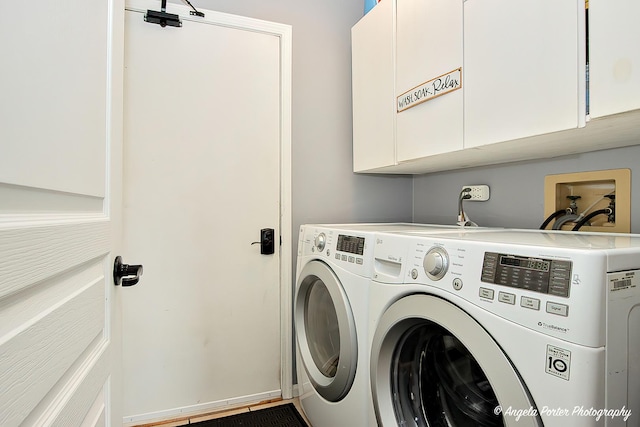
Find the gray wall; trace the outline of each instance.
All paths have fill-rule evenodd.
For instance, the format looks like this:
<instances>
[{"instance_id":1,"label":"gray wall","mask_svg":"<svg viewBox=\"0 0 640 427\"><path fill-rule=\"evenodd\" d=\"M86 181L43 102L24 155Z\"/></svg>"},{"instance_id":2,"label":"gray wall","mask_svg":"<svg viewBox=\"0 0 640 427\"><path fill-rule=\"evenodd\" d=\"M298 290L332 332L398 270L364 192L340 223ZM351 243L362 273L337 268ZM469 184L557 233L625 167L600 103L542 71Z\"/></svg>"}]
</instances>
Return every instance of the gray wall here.
<instances>
[{"instance_id":1,"label":"gray wall","mask_svg":"<svg viewBox=\"0 0 640 427\"><path fill-rule=\"evenodd\" d=\"M299 225L306 223L397 221L412 221L412 178L400 176L373 176L355 175L352 171L351 55L350 28L364 15L364 0L327 0L321 1L299 0L191 0L196 7L292 25L293 34L292 141L292 192L293 236L297 238ZM298 250L294 242L294 256ZM179 0L171 1L183 4Z\"/></svg>"},{"instance_id":2,"label":"gray wall","mask_svg":"<svg viewBox=\"0 0 640 427\"><path fill-rule=\"evenodd\" d=\"M538 228L544 220L544 176L551 174L567 173L627 168L631 170L631 228L633 233L640 233L640 146L621 148L535 161L523 162L414 176L414 218L415 222L455 223L457 214L457 198L462 186L472 184L489 184L491 192L490 200L486 202L465 203L465 210L472 220L482 226L495 226L525 228Z\"/></svg>"}]
</instances>

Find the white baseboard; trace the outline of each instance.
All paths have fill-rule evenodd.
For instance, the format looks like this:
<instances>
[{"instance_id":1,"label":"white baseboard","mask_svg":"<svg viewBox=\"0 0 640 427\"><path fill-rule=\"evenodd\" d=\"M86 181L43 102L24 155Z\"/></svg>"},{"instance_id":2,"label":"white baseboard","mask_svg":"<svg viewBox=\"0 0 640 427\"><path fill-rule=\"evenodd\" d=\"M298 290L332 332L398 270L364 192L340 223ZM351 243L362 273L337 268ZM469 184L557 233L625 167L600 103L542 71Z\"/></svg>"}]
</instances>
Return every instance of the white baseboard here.
<instances>
[{"instance_id":1,"label":"white baseboard","mask_svg":"<svg viewBox=\"0 0 640 427\"><path fill-rule=\"evenodd\" d=\"M274 390L267 392L210 402L148 413L123 417L123 427L129 427L145 423L160 422L202 414L241 407L256 403L281 397L281 390Z\"/></svg>"}]
</instances>

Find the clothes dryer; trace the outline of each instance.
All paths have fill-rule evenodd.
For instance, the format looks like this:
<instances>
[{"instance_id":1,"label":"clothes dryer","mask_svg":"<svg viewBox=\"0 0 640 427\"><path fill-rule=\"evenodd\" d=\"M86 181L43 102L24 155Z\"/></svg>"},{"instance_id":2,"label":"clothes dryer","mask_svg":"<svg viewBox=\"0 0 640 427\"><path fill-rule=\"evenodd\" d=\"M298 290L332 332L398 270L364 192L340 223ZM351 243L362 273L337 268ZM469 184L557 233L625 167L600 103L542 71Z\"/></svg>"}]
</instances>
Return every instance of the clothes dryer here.
<instances>
[{"instance_id":1,"label":"clothes dryer","mask_svg":"<svg viewBox=\"0 0 640 427\"><path fill-rule=\"evenodd\" d=\"M314 427L367 426L376 426L369 383L368 303L373 261L374 232L415 232L440 229L457 230L458 226L444 226L394 223L390 224L357 224L307 225L301 226L299 238L294 312L297 346L297 370L301 404L306 415Z\"/></svg>"},{"instance_id":2,"label":"clothes dryer","mask_svg":"<svg viewBox=\"0 0 640 427\"><path fill-rule=\"evenodd\" d=\"M639 426L640 420L640 236L602 233L581 233L523 230L465 230L455 234L417 235L403 232L377 235L373 251L370 308L371 351L370 374L375 416L380 426L544 426L548 427L621 426Z\"/></svg>"}]
</instances>

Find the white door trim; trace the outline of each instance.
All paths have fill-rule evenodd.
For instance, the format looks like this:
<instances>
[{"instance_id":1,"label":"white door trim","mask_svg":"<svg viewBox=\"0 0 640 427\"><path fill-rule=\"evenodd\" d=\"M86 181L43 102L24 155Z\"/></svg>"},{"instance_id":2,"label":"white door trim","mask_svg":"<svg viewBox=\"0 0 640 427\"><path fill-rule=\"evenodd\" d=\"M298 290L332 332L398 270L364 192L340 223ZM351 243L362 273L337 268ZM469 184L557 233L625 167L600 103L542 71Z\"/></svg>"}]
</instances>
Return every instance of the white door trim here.
<instances>
[{"instance_id":1,"label":"white door trim","mask_svg":"<svg viewBox=\"0 0 640 427\"><path fill-rule=\"evenodd\" d=\"M104 207L106 216L110 218L111 222L110 235L111 253L105 268L106 273L111 271L115 257L122 252L123 212L122 200L123 190L123 145L124 83L124 38L125 0L114 0L109 2L109 14L111 21L109 39L110 47L109 52L108 89L110 96L107 136L108 142L107 165L108 185ZM109 277L110 286L107 297L110 301L110 310L107 325L110 344L110 352L111 372L108 384L106 400L107 410L105 424L111 426L121 424L123 417L123 406L122 391L123 387L122 364L122 323L121 308L122 286L116 287Z\"/></svg>"},{"instance_id":2,"label":"white door trim","mask_svg":"<svg viewBox=\"0 0 640 427\"><path fill-rule=\"evenodd\" d=\"M193 9L180 5L171 4L167 12L179 14L182 20L212 24L252 31L277 36L280 41L280 228L281 232L280 261L281 365L281 386L282 398L287 399L293 397L293 379L292 304L293 287L292 280L292 234L291 191L291 111L292 27L289 25L271 22L219 12L207 11L205 18L190 16L189 12ZM145 12L148 8L150 2L145 0L127 0L125 9L130 11ZM159 4L154 8L159 10Z\"/></svg>"}]
</instances>

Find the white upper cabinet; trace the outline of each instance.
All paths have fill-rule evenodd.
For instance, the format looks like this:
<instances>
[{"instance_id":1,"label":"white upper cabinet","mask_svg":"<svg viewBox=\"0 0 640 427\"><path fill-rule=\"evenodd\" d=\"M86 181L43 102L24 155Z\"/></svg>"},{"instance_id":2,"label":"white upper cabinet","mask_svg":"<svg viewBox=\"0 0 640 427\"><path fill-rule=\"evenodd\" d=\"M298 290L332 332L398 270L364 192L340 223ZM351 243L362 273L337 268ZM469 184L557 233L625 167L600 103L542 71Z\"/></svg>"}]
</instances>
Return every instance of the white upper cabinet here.
<instances>
[{"instance_id":1,"label":"white upper cabinet","mask_svg":"<svg viewBox=\"0 0 640 427\"><path fill-rule=\"evenodd\" d=\"M358 172L402 173L422 173L557 156L640 144L640 51L635 44L640 38L640 2L635 0L538 0L534 2L515 2L511 0L383 0L353 28L354 170ZM446 78L460 85L442 85Z\"/></svg>"},{"instance_id":2,"label":"white upper cabinet","mask_svg":"<svg viewBox=\"0 0 640 427\"><path fill-rule=\"evenodd\" d=\"M361 20L352 30L352 85L353 107L353 159L354 171L364 171L395 164L395 141L394 48L392 1L388 0L380 3L367 14L366 19Z\"/></svg>"},{"instance_id":3,"label":"white upper cabinet","mask_svg":"<svg viewBox=\"0 0 640 427\"><path fill-rule=\"evenodd\" d=\"M464 147L468 148L585 126L585 105L586 91L585 74L586 50L584 23L585 9L584 0L540 0L525 3L508 0L467 0L464 5Z\"/></svg>"},{"instance_id":4,"label":"white upper cabinet","mask_svg":"<svg viewBox=\"0 0 640 427\"><path fill-rule=\"evenodd\" d=\"M640 49L638 45L640 38L640 26L638 22L640 15L640 3L636 0L589 0L589 46L590 54L589 58L590 92L590 117L593 119L614 114L640 109Z\"/></svg>"},{"instance_id":5,"label":"white upper cabinet","mask_svg":"<svg viewBox=\"0 0 640 427\"><path fill-rule=\"evenodd\" d=\"M461 88L462 83L460 73L451 75L447 81L445 76L462 67L463 57L463 19L462 0L397 0L396 21L396 77L397 127L396 131L397 161L401 162L426 156L463 149L463 94ZM406 101L414 105L404 110Z\"/></svg>"}]
</instances>

